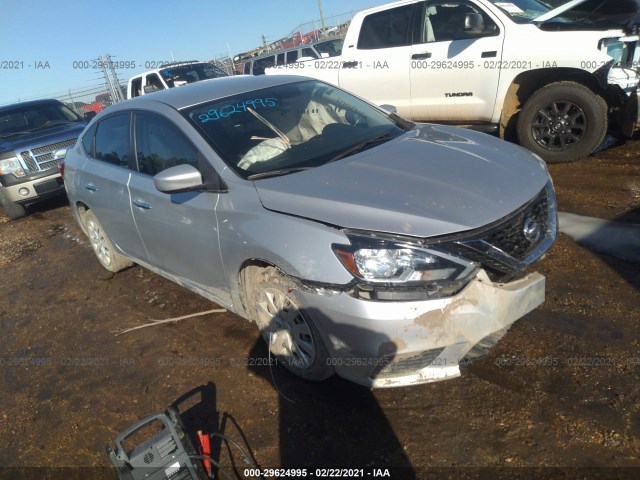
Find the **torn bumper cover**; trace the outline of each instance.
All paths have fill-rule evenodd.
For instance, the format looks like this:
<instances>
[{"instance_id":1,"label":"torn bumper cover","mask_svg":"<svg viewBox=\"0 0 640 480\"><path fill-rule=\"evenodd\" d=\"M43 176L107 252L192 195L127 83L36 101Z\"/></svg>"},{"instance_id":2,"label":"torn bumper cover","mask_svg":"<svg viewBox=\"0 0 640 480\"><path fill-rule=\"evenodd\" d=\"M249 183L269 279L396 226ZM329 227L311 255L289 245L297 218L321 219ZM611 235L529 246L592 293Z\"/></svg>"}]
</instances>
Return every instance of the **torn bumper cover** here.
<instances>
[{"instance_id":1,"label":"torn bumper cover","mask_svg":"<svg viewBox=\"0 0 640 480\"><path fill-rule=\"evenodd\" d=\"M521 279L505 284L493 283L482 269L474 278L463 290L453 297L413 302L379 302L356 299L347 294L323 295L306 291L297 291L298 297L305 306L306 313L311 316L323 334L335 370L342 377L373 388L405 386L449 379L460 375L459 365L471 349L488 337L506 329L514 322L541 304L545 294L545 277L535 272Z\"/></svg>"}]
</instances>

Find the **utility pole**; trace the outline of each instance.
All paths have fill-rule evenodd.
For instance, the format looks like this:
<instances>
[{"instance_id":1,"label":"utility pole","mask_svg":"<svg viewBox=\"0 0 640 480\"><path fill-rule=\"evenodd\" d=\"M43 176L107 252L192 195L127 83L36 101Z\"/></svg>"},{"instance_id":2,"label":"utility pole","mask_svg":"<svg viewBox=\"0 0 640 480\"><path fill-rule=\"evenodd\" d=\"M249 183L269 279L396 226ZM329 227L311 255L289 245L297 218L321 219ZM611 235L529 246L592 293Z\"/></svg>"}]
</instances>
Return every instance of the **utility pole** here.
<instances>
[{"instance_id":1,"label":"utility pole","mask_svg":"<svg viewBox=\"0 0 640 480\"><path fill-rule=\"evenodd\" d=\"M108 74L103 61L102 56L98 56L99 65L100 67L104 76L106 85L110 95L113 101L115 99L117 94L114 90L111 80Z\"/></svg>"},{"instance_id":2,"label":"utility pole","mask_svg":"<svg viewBox=\"0 0 640 480\"><path fill-rule=\"evenodd\" d=\"M263 34L261 37L263 42L263 46L266 48L267 45L266 38Z\"/></svg>"},{"instance_id":3,"label":"utility pole","mask_svg":"<svg viewBox=\"0 0 640 480\"><path fill-rule=\"evenodd\" d=\"M325 30L325 23L322 6L322 0L317 0L320 15L322 31L324 32Z\"/></svg>"},{"instance_id":4,"label":"utility pole","mask_svg":"<svg viewBox=\"0 0 640 480\"><path fill-rule=\"evenodd\" d=\"M114 89L116 93L117 98L113 99L113 103L118 103L124 101L124 97L121 90L120 83L113 65L110 54L105 55L113 78L114 84Z\"/></svg>"}]
</instances>

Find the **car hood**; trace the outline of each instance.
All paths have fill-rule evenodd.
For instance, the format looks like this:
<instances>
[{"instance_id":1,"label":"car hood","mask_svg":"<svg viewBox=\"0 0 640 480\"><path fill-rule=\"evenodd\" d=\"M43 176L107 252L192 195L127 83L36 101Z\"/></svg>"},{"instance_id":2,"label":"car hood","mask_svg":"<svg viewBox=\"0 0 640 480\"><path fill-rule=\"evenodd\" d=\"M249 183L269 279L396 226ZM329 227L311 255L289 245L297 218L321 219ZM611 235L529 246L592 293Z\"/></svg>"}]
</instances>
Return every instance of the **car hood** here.
<instances>
[{"instance_id":1,"label":"car hood","mask_svg":"<svg viewBox=\"0 0 640 480\"><path fill-rule=\"evenodd\" d=\"M35 148L79 136L86 126L84 122L54 126L50 128L18 136L0 139L0 152L15 151L28 148Z\"/></svg>"},{"instance_id":2,"label":"car hood","mask_svg":"<svg viewBox=\"0 0 640 480\"><path fill-rule=\"evenodd\" d=\"M567 12L583 16L587 16L590 21L600 21L610 24L615 24L623 26L628 26L639 23L640 0L573 0L565 3L541 16L536 18L534 22L544 22L562 15Z\"/></svg>"},{"instance_id":3,"label":"car hood","mask_svg":"<svg viewBox=\"0 0 640 480\"><path fill-rule=\"evenodd\" d=\"M422 125L397 138L377 147L326 165L297 173L253 181L264 208L345 228L423 237L443 235L477 228L502 218L533 198L550 181L546 170L526 149L480 133L448 126Z\"/></svg>"}]
</instances>

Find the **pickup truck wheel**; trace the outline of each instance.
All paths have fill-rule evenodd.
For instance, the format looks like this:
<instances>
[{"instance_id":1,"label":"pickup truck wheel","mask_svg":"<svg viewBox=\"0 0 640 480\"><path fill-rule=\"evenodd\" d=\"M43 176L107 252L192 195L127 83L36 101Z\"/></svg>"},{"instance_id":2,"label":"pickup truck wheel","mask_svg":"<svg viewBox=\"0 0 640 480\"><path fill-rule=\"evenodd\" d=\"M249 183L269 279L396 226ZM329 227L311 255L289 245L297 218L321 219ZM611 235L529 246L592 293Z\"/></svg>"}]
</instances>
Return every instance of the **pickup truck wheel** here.
<instances>
[{"instance_id":1,"label":"pickup truck wheel","mask_svg":"<svg viewBox=\"0 0 640 480\"><path fill-rule=\"evenodd\" d=\"M118 272L134 264L125 257L117 253L115 248L98 220L91 210L85 212L83 218L86 229L91 245L96 256L104 268L111 272Z\"/></svg>"},{"instance_id":2,"label":"pickup truck wheel","mask_svg":"<svg viewBox=\"0 0 640 480\"><path fill-rule=\"evenodd\" d=\"M11 201L4 192L0 188L0 202L7 216L8 216L13 220L24 217L27 214L26 209L24 206L17 204Z\"/></svg>"},{"instance_id":3,"label":"pickup truck wheel","mask_svg":"<svg viewBox=\"0 0 640 480\"><path fill-rule=\"evenodd\" d=\"M574 82L558 82L547 85L533 94L527 101L518 118L517 131L520 144L540 156L548 163L562 163L574 161L589 155L602 143L608 129L607 105L604 99L586 87Z\"/></svg>"},{"instance_id":4,"label":"pickup truck wheel","mask_svg":"<svg viewBox=\"0 0 640 480\"><path fill-rule=\"evenodd\" d=\"M271 353L277 358L278 362L295 375L311 381L321 381L333 375L334 370L329 361L329 354L317 329L306 313L298 307L297 301L293 293L294 284L273 267L259 268L250 266L244 274L245 286L252 314Z\"/></svg>"}]
</instances>

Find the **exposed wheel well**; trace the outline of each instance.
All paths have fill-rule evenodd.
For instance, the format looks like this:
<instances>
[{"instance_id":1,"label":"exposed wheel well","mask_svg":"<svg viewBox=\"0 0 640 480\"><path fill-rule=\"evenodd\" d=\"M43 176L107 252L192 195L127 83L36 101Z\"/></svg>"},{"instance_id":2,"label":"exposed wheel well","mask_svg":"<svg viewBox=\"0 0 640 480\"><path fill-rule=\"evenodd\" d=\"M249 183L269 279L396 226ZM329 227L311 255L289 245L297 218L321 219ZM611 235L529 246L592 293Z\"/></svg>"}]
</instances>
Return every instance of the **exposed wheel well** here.
<instances>
[{"instance_id":1,"label":"exposed wheel well","mask_svg":"<svg viewBox=\"0 0 640 480\"><path fill-rule=\"evenodd\" d=\"M252 318L251 311L251 307L248 301L248 294L253 285L253 283L256 279L254 273L256 268L257 269L272 267L276 268L281 273L286 276L286 274L277 266L271 263L261 259L248 259L240 266L237 277L238 281L238 293L243 310L245 313L244 317L252 321L256 320Z\"/></svg>"},{"instance_id":2,"label":"exposed wheel well","mask_svg":"<svg viewBox=\"0 0 640 480\"><path fill-rule=\"evenodd\" d=\"M605 98L609 104L606 92L594 75L583 70L568 68L552 68L548 69L539 69L523 72L514 79L508 90L504 100L500 122L500 137L508 141L517 142L516 124L519 112L530 97L541 88L549 84L562 81L571 81L582 85Z\"/></svg>"}]
</instances>

